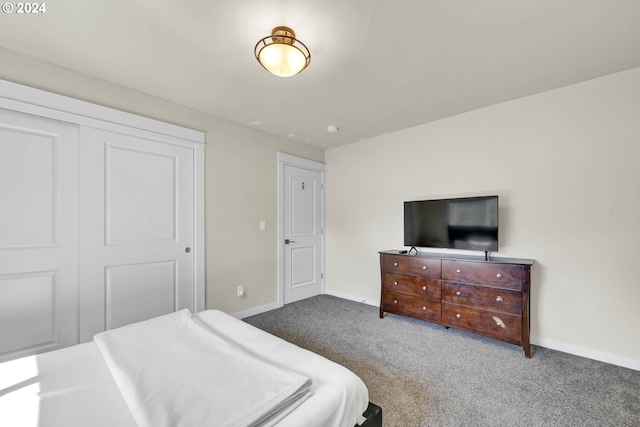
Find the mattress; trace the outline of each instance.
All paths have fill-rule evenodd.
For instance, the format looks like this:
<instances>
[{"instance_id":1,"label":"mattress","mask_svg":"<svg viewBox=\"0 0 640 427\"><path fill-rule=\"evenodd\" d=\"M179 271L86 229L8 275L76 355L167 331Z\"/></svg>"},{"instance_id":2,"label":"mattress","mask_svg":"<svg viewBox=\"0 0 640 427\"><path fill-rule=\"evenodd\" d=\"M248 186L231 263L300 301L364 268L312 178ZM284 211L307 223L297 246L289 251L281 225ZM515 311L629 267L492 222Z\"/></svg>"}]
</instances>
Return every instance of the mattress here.
<instances>
[{"instance_id":1,"label":"mattress","mask_svg":"<svg viewBox=\"0 0 640 427\"><path fill-rule=\"evenodd\" d=\"M91 342L39 355L31 356L0 364L0 425L27 427L115 427L137 427L135 422L96 344ZM320 427L353 427L367 408L368 402L368 392L363 382L351 371L321 356L303 349L256 328L217 310L209 310L196 314L195 318L219 335L250 353L276 366L292 370L311 379L311 390L313 394L277 424L281 427L315 426Z\"/></svg>"}]
</instances>

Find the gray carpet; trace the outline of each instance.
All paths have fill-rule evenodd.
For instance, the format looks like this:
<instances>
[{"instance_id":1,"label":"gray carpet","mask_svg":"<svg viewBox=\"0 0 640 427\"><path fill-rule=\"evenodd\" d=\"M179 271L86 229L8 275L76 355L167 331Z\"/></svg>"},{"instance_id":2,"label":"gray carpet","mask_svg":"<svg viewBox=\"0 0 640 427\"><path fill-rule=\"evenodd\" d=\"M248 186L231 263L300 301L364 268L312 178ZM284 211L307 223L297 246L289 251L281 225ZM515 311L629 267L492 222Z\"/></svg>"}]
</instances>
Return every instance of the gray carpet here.
<instances>
[{"instance_id":1,"label":"gray carpet","mask_svg":"<svg viewBox=\"0 0 640 427\"><path fill-rule=\"evenodd\" d=\"M385 427L445 426L640 426L640 372L535 346L532 359L526 359L521 348L472 334L390 314L379 320L378 308L328 296L318 296L284 306L280 309L243 319L249 323L304 348L311 350L347 367L358 375L368 387L371 401L382 407Z\"/></svg>"}]
</instances>

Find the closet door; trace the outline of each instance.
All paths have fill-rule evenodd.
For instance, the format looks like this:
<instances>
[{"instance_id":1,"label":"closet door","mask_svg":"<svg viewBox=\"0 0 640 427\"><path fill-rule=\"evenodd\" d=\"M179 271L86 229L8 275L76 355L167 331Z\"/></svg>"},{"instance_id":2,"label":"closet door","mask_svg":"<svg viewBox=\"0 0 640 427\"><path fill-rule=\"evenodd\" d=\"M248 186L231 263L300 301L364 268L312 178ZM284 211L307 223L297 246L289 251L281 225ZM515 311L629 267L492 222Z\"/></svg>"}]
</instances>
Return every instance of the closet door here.
<instances>
[{"instance_id":1,"label":"closet door","mask_svg":"<svg viewBox=\"0 0 640 427\"><path fill-rule=\"evenodd\" d=\"M158 141L150 137L146 138L82 127L80 151L80 338L82 342L91 340L95 333L186 308L195 311L194 238L194 149Z\"/></svg>"},{"instance_id":2,"label":"closet door","mask_svg":"<svg viewBox=\"0 0 640 427\"><path fill-rule=\"evenodd\" d=\"M78 311L77 298L78 274L77 270L78 242L77 226L78 212L78 165L77 160L78 126L31 115L0 109L0 361L78 343Z\"/></svg>"}]
</instances>

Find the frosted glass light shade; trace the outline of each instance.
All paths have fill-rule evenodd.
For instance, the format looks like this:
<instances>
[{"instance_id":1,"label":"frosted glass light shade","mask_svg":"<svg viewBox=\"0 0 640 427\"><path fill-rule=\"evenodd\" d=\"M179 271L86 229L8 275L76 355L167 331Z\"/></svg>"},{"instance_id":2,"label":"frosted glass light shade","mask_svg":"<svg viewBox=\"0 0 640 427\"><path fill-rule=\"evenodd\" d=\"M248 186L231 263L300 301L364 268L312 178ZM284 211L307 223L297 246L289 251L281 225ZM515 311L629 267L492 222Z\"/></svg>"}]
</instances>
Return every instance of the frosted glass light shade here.
<instances>
[{"instance_id":1,"label":"frosted glass light shade","mask_svg":"<svg viewBox=\"0 0 640 427\"><path fill-rule=\"evenodd\" d=\"M273 74L282 77L288 77L297 74L308 66L310 62L310 53L307 47L301 42L295 38L295 33L289 27L277 27L272 30L272 35L261 39L256 45L254 53L259 63L266 69Z\"/></svg>"}]
</instances>

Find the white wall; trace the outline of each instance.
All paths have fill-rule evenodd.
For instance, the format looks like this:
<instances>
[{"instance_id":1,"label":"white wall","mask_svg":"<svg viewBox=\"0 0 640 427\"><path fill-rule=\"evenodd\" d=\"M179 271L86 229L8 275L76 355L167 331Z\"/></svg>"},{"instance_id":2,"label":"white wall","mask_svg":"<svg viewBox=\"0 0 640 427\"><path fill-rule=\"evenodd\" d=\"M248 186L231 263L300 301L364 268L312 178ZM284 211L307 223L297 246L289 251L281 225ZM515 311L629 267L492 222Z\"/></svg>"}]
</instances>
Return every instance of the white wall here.
<instances>
[{"instance_id":1,"label":"white wall","mask_svg":"<svg viewBox=\"0 0 640 427\"><path fill-rule=\"evenodd\" d=\"M403 201L454 196L496 194L500 195L500 256L536 259L532 272L532 341L544 346L640 369L640 278L636 267L640 262L640 68L508 102L327 151L327 287L332 293L362 297L377 303L380 291L379 250L403 247Z\"/></svg>"},{"instance_id":2,"label":"white wall","mask_svg":"<svg viewBox=\"0 0 640 427\"><path fill-rule=\"evenodd\" d=\"M206 307L221 309L231 313L242 312L277 303L277 152L280 151L317 161L324 162L324 151L267 135L179 105L59 67L0 48L0 79L6 80L160 120L206 132ZM240 300L236 295L236 286L245 285L246 297ZM259 232L260 220L266 220L267 231Z\"/></svg>"}]
</instances>

